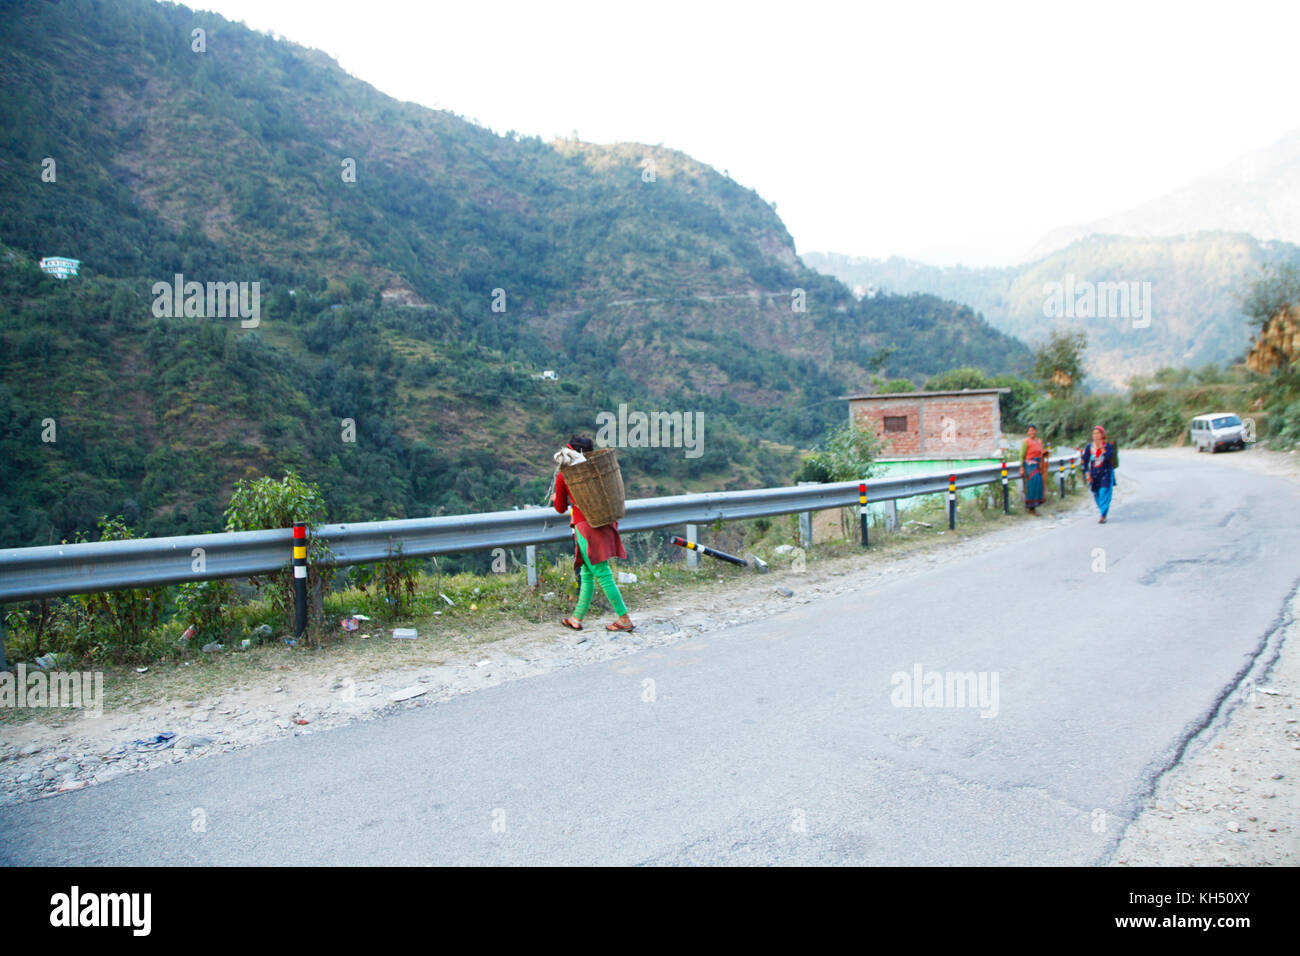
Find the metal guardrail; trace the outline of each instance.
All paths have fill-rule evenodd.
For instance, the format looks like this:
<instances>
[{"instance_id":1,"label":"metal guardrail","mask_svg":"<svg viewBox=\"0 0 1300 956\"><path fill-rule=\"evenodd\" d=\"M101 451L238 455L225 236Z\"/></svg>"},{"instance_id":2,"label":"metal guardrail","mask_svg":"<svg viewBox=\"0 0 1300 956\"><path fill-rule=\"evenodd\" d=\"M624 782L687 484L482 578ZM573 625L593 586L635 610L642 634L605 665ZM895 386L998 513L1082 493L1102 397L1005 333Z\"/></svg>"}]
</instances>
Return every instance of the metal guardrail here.
<instances>
[{"instance_id":1,"label":"metal guardrail","mask_svg":"<svg viewBox=\"0 0 1300 956\"><path fill-rule=\"evenodd\" d=\"M282 570L289 565L293 540L292 528L280 530L223 533L72 544L0 550L0 604L137 587L153 587L207 579L245 577ZM397 555L413 557L542 544L570 539L568 517L547 508L319 526L314 533L334 552L328 564L342 566L379 562ZM623 533L837 508L859 503L859 481L630 500L619 526ZM938 473L875 479L866 482L869 503L947 492L952 474L959 489L999 481L1000 464ZM1078 457L1072 453L1049 458L1051 470ZM1007 463L1009 480L1020 476L1020 463Z\"/></svg>"}]
</instances>

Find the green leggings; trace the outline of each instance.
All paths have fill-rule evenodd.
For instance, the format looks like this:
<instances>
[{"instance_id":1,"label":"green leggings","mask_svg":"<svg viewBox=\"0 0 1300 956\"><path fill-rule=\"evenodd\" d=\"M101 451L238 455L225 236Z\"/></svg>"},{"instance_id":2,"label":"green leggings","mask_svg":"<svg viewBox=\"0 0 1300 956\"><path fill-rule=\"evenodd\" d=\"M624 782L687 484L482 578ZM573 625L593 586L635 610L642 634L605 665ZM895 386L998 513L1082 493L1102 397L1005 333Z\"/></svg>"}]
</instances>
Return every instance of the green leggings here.
<instances>
[{"instance_id":1,"label":"green leggings","mask_svg":"<svg viewBox=\"0 0 1300 956\"><path fill-rule=\"evenodd\" d=\"M585 616L590 606L594 591L593 584L597 582L616 614L622 616L627 614L627 609L618 589L608 561L603 561L595 565L589 561L587 543L582 535L575 529L574 534L583 562L580 571L580 588L577 602L573 616L580 620Z\"/></svg>"}]
</instances>

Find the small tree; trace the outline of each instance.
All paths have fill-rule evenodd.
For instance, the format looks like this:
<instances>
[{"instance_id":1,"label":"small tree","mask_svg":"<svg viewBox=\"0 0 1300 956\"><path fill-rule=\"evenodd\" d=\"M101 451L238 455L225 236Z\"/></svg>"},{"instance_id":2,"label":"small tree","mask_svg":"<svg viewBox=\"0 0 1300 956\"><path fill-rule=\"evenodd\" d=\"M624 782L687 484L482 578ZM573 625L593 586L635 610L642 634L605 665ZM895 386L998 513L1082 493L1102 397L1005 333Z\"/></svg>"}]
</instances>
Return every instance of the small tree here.
<instances>
[{"instance_id":1,"label":"small tree","mask_svg":"<svg viewBox=\"0 0 1300 956\"><path fill-rule=\"evenodd\" d=\"M114 660L123 661L137 658L146 654L166 601L166 588L132 588L78 596L73 599L80 603L91 616L97 630L101 628L109 634L109 639L100 643L91 654L103 650ZM97 522L100 541L122 541L135 539L137 535L120 516L111 517L104 516ZM84 535L79 535L78 540L84 540Z\"/></svg>"},{"instance_id":2,"label":"small tree","mask_svg":"<svg viewBox=\"0 0 1300 956\"><path fill-rule=\"evenodd\" d=\"M804 459L796 480L829 482L861 480L870 476L875 458L883 446L881 441L872 433L851 423L846 423L828 430L812 453Z\"/></svg>"},{"instance_id":3,"label":"small tree","mask_svg":"<svg viewBox=\"0 0 1300 956\"><path fill-rule=\"evenodd\" d=\"M332 552L313 532L326 517L326 505L319 488L290 471L280 482L266 476L254 481L242 480L237 482L225 514L227 531L242 531L289 528L297 521L307 522L309 539L307 588L312 620L323 624L323 595L332 577L332 570L323 563ZM293 620L294 598L292 570L286 553L286 566L277 572L251 579L252 585L266 596L277 613L288 627Z\"/></svg>"},{"instance_id":4,"label":"small tree","mask_svg":"<svg viewBox=\"0 0 1300 956\"><path fill-rule=\"evenodd\" d=\"M814 453L804 459L796 480L828 482L864 480L872 474L874 460L884 444L872 433L850 422L828 429ZM841 509L841 530L847 537L849 528L847 512Z\"/></svg>"},{"instance_id":5,"label":"small tree","mask_svg":"<svg viewBox=\"0 0 1300 956\"><path fill-rule=\"evenodd\" d=\"M1251 285L1243 298L1242 310L1255 328L1261 328L1280 311L1291 305L1300 304L1300 266L1290 263L1269 264L1263 268L1260 275Z\"/></svg>"},{"instance_id":6,"label":"small tree","mask_svg":"<svg viewBox=\"0 0 1300 956\"><path fill-rule=\"evenodd\" d=\"M1079 390L1085 375L1083 360L1087 345L1087 332L1081 331L1056 330L1034 353L1034 377L1053 398L1063 399L1072 397Z\"/></svg>"}]
</instances>

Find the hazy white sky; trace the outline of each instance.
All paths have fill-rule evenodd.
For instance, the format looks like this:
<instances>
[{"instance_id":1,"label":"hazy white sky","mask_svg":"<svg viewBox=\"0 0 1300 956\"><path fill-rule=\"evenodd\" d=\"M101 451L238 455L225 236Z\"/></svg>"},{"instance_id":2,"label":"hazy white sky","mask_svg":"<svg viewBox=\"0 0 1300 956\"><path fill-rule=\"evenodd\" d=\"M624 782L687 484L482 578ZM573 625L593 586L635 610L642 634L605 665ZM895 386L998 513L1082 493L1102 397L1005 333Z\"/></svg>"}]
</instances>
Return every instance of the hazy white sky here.
<instances>
[{"instance_id":1,"label":"hazy white sky","mask_svg":"<svg viewBox=\"0 0 1300 956\"><path fill-rule=\"evenodd\" d=\"M816 250L975 265L1016 263L1048 229L1117 212L1166 192L1300 126L1294 50L1300 31L1300 3L1282 2L1195 3L1087 2L830 3L594 2L399 2L395 0L189 0L190 4L329 53L348 71L394 97L452 111L496 130L551 137L576 131L585 141L658 143L688 152L773 201L802 253Z\"/></svg>"}]
</instances>

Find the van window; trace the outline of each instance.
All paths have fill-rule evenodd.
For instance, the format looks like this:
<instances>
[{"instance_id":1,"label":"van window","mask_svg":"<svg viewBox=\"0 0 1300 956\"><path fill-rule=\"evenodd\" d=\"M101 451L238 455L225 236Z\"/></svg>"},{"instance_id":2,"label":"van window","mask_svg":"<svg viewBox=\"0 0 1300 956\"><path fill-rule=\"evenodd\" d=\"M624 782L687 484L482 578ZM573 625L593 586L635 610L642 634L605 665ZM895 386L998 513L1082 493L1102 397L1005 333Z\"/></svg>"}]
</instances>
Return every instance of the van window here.
<instances>
[{"instance_id":1,"label":"van window","mask_svg":"<svg viewBox=\"0 0 1300 956\"><path fill-rule=\"evenodd\" d=\"M1241 418L1234 415L1230 415L1217 418L1213 420L1213 427L1218 429L1242 425Z\"/></svg>"}]
</instances>

